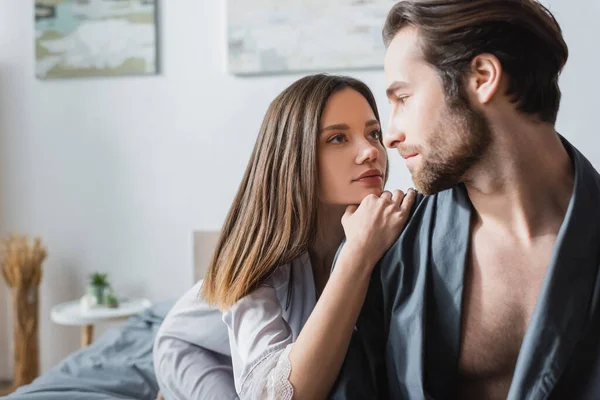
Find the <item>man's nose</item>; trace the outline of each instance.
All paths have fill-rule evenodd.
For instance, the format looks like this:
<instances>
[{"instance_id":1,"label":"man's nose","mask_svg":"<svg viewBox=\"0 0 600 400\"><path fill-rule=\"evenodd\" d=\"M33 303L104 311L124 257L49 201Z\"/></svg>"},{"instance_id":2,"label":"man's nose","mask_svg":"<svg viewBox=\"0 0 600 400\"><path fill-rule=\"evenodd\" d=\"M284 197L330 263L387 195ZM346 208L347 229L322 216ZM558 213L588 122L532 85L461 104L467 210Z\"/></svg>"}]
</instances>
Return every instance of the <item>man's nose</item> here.
<instances>
[{"instance_id":1,"label":"man's nose","mask_svg":"<svg viewBox=\"0 0 600 400\"><path fill-rule=\"evenodd\" d=\"M388 128L383 134L383 141L384 145L388 148L393 149L397 148L399 144L405 141L406 136L398 118L392 115L389 121Z\"/></svg>"}]
</instances>

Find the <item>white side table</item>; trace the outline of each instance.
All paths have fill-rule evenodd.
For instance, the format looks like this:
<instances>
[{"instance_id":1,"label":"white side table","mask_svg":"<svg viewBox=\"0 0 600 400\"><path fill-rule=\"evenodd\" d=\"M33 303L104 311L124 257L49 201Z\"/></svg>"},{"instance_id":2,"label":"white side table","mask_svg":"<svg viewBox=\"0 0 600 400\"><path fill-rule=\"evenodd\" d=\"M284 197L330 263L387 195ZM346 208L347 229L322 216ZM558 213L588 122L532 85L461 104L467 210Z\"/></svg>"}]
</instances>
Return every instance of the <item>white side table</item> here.
<instances>
[{"instance_id":1,"label":"white side table","mask_svg":"<svg viewBox=\"0 0 600 400\"><path fill-rule=\"evenodd\" d=\"M91 344L93 337L94 324L102 322L113 321L130 317L143 311L151 306L151 302L147 299L141 298L136 299L129 299L121 300L118 308L108 308L106 307L91 309L87 311L82 310L79 300L58 304L51 309L51 320L55 323L63 325L82 326L82 334L81 343L83 348Z\"/></svg>"}]
</instances>

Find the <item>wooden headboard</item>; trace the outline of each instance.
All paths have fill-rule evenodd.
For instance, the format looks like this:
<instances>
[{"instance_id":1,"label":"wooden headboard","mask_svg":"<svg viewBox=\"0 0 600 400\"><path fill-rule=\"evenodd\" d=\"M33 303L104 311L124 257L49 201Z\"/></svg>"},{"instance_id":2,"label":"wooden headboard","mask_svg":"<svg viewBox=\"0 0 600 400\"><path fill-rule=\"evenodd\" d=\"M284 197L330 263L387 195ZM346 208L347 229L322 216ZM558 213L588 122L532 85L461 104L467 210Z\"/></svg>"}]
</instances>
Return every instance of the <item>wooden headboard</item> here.
<instances>
[{"instance_id":1,"label":"wooden headboard","mask_svg":"<svg viewBox=\"0 0 600 400\"><path fill-rule=\"evenodd\" d=\"M194 282L203 279L212 256L220 233L219 231L193 231L193 244L194 254L193 258L194 268Z\"/></svg>"}]
</instances>

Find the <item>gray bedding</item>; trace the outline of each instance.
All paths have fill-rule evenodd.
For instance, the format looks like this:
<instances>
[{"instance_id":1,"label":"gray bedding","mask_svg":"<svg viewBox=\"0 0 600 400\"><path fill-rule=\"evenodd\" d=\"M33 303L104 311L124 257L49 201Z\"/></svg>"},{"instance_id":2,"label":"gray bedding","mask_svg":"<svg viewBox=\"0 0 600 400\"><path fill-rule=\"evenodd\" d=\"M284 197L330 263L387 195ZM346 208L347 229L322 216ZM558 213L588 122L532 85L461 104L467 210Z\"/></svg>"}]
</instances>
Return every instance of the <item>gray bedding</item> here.
<instances>
[{"instance_id":1,"label":"gray bedding","mask_svg":"<svg viewBox=\"0 0 600 400\"><path fill-rule=\"evenodd\" d=\"M152 360L153 339L161 323L174 302L165 302L156 305L140 314L129 319L123 326L109 330L95 341L91 346L73 353L52 369L38 378L31 384L22 387L12 394L1 398L10 400L80 400L119 399L155 399L158 391Z\"/></svg>"}]
</instances>

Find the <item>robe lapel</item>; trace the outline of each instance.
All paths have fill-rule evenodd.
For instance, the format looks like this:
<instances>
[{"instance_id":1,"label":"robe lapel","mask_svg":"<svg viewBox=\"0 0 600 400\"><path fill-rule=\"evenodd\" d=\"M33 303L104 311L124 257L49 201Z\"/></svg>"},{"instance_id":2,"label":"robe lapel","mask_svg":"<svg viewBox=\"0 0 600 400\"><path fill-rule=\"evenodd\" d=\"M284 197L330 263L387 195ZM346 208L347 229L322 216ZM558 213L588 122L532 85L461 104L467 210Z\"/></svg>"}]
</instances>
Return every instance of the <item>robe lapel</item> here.
<instances>
[{"instance_id":1,"label":"robe lapel","mask_svg":"<svg viewBox=\"0 0 600 400\"><path fill-rule=\"evenodd\" d=\"M583 155L563 139L563 143L570 154L574 165L575 175L573 192L566 215L557 237L550 263L533 315L523 341L518 358L508 399L547 399L560 377L588 321L589 311L598 270L598 247L600 243L600 219L598 209L600 205L600 181L597 173Z\"/></svg>"},{"instance_id":2,"label":"robe lapel","mask_svg":"<svg viewBox=\"0 0 600 400\"><path fill-rule=\"evenodd\" d=\"M451 196L439 196L437 200L435 225L433 229L431 265L427 291L427 314L425 330L426 338L425 354L426 366L425 386L430 396L438 399L454 397L458 375L458 360L460 348L462 303L464 279L464 273L468 255L470 239L470 224L472 207L464 186L460 186L451 192Z\"/></svg>"}]
</instances>

